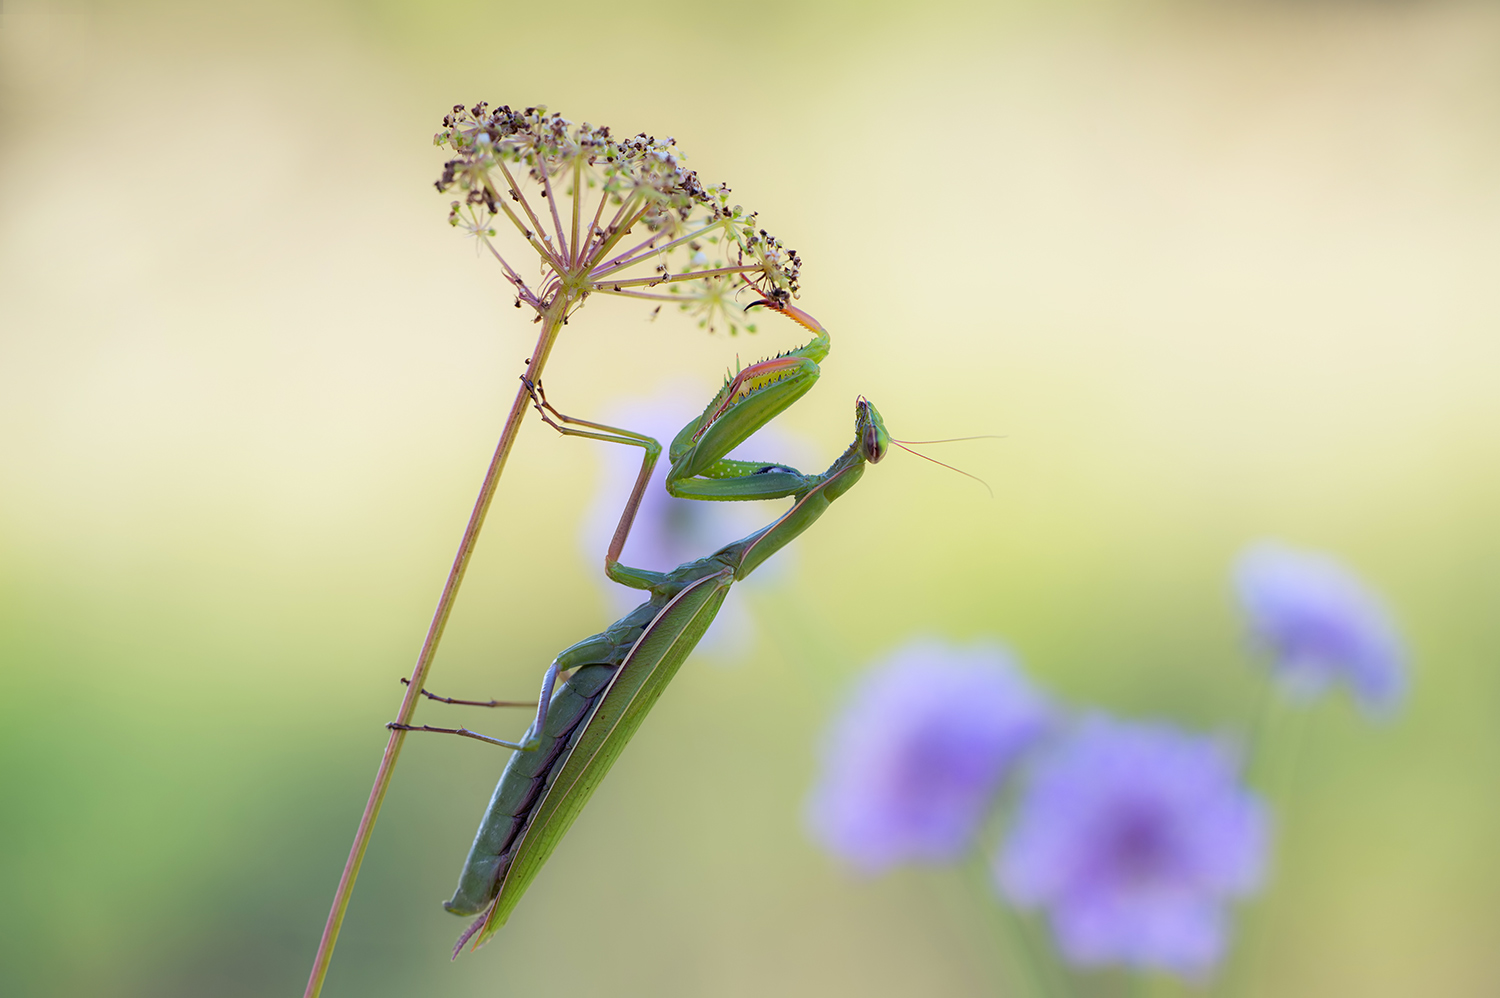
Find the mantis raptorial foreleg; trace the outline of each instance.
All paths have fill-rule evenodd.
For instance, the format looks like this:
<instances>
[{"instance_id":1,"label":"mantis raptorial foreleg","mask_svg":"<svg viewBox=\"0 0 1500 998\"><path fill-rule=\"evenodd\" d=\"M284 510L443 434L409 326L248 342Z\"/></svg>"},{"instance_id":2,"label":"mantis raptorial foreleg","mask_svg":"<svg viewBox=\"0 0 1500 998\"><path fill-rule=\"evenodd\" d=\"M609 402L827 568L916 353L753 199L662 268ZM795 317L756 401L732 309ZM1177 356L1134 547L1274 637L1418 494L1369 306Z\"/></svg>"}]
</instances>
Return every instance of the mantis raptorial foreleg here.
<instances>
[{"instance_id":1,"label":"mantis raptorial foreleg","mask_svg":"<svg viewBox=\"0 0 1500 998\"><path fill-rule=\"evenodd\" d=\"M540 383L533 383L523 376L522 380L531 395L534 406L545 423L565 435L641 447L644 451L642 465L607 551L605 564L612 564L618 561L639 509L644 492L661 452L661 444L650 436L595 422L568 416L560 412L546 400L545 392ZM590 429L578 429L579 425Z\"/></svg>"}]
</instances>

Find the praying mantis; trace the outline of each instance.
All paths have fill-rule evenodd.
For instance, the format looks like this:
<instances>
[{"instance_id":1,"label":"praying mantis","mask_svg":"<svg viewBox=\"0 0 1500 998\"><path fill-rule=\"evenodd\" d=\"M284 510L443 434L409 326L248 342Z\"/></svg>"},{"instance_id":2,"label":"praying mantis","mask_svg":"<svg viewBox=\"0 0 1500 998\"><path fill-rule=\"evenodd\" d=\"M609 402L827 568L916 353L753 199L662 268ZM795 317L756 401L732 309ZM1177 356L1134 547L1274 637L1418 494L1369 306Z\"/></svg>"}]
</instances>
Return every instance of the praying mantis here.
<instances>
[{"instance_id":1,"label":"praying mantis","mask_svg":"<svg viewBox=\"0 0 1500 998\"><path fill-rule=\"evenodd\" d=\"M730 587L814 523L831 504L859 480L867 463L879 463L892 441L876 408L861 396L855 403L855 440L822 475L806 475L782 464L727 459L730 451L812 388L831 344L827 331L810 315L783 302L764 299L752 304L767 306L807 327L815 335L806 345L739 371L724 385L699 418L686 425L669 444L666 488L673 496L714 501L742 501L793 497L791 508L767 526L700 559L664 573L629 567L618 561L662 446L650 436L564 415L547 402L540 386L527 384L542 419L562 434L643 448L642 466L606 553L605 570L611 580L650 594L646 601L608 628L561 651L546 670L533 722L519 742L505 741L465 729L393 724L388 727L459 735L514 750L484 815L447 911L463 916L479 915L455 943L454 958L470 940L476 950L506 922L519 900L719 610ZM475 704L428 694L430 700ZM491 700L476 705L520 706Z\"/></svg>"}]
</instances>

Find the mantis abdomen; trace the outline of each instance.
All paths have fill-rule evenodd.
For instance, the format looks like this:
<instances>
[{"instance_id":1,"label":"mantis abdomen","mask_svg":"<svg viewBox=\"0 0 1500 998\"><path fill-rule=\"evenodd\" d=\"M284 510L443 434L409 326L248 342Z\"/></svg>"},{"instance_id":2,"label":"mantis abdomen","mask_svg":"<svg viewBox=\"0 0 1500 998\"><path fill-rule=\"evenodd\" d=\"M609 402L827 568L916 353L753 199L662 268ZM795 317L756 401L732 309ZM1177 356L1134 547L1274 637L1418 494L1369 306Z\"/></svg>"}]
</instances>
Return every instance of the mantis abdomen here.
<instances>
[{"instance_id":1,"label":"mantis abdomen","mask_svg":"<svg viewBox=\"0 0 1500 998\"><path fill-rule=\"evenodd\" d=\"M567 758L578 733L607 687L616 667L608 664L585 665L562 683L552 697L537 750L512 754L482 820L452 899L444 903L445 909L459 915L476 915L489 905L510 861L512 850L561 765Z\"/></svg>"}]
</instances>

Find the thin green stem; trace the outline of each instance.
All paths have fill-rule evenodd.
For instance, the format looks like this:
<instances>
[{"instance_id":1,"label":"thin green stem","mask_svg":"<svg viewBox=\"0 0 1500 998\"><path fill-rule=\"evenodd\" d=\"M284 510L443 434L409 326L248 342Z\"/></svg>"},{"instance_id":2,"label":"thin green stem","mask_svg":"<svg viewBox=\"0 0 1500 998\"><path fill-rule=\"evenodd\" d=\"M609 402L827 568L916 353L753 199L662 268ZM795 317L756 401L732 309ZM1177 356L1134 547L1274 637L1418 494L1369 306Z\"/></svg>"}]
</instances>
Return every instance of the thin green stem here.
<instances>
[{"instance_id":1,"label":"thin green stem","mask_svg":"<svg viewBox=\"0 0 1500 998\"><path fill-rule=\"evenodd\" d=\"M1026 950L1035 962L1037 972L1046 982L1050 992L1062 998L1072 998L1079 993L1079 976L1064 965L1040 915L1025 915L1011 907L1007 906L1011 920L1016 926L1016 932Z\"/></svg>"},{"instance_id":2,"label":"thin green stem","mask_svg":"<svg viewBox=\"0 0 1500 998\"><path fill-rule=\"evenodd\" d=\"M960 875L969 889L974 903L988 913L988 919L994 926L1004 953L1003 962L1006 966L1006 973L1015 987L1015 994L1032 998L1047 998L1058 994L1044 977L1034 949L1024 933L1019 914L1008 907L1002 899L996 896L990 885L990 872L982 851L975 848Z\"/></svg>"},{"instance_id":3,"label":"thin green stem","mask_svg":"<svg viewBox=\"0 0 1500 998\"><path fill-rule=\"evenodd\" d=\"M1246 779L1260 791L1263 799L1276 805L1278 826L1289 827L1298 772L1313 719L1311 705L1289 701L1275 689L1275 677L1267 676L1247 753ZM1240 921L1239 939L1230 954L1224 972L1212 983L1211 993L1228 996L1249 992L1263 965L1270 928L1263 898L1257 905L1241 905L1237 913Z\"/></svg>"},{"instance_id":4,"label":"thin green stem","mask_svg":"<svg viewBox=\"0 0 1500 998\"><path fill-rule=\"evenodd\" d=\"M1277 702L1274 677L1267 674L1262 676L1246 739L1243 769L1245 778L1252 779L1260 774L1264 761L1268 730L1274 724Z\"/></svg>"},{"instance_id":5,"label":"thin green stem","mask_svg":"<svg viewBox=\"0 0 1500 998\"><path fill-rule=\"evenodd\" d=\"M395 723L408 724L419 700L458 592L507 459L530 404L530 397L524 385L518 392L491 461L409 681ZM392 730L336 891L303 998L318 998L357 876L405 738L405 731ZM569 303L559 296L543 315L543 328L525 373L528 381L537 382L558 334Z\"/></svg>"}]
</instances>

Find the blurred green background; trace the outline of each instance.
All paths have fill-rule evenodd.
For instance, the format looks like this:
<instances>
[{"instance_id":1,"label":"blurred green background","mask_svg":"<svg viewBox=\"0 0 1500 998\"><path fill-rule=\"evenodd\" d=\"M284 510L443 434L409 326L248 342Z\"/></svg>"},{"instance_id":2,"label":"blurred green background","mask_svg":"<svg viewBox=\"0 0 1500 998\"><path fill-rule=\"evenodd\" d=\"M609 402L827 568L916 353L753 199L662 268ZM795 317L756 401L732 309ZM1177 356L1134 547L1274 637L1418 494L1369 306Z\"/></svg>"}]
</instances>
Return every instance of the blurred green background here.
<instances>
[{"instance_id":1,"label":"blurred green background","mask_svg":"<svg viewBox=\"0 0 1500 998\"><path fill-rule=\"evenodd\" d=\"M1414 694L1398 722L1371 728L1341 701L1317 711L1259 915L1252 991L1265 994L1476 995L1499 991L1500 467L1500 11L1490 4L1370 2L759 3L748 6L494 3L6 3L0 18L0 982L5 995L282 995L299 993L391 718L533 335L494 266L445 225L431 134L452 102L543 103L575 119L675 136L706 180L723 180L806 260L802 304L834 332L821 385L782 420L831 458L848 440L852 397L868 394L899 436L1008 435L942 451L997 493L897 453L801 540L781 588L745 594L761 630L734 669L690 662L494 944L450 965L458 921L440 910L504 757L455 739L410 740L358 886L325 994L996 994L1006 983L986 912L952 874L918 871L858 882L807 842L799 819L819 733L851 676L912 634L1002 638L1057 696L1205 727L1243 727L1255 693L1225 575L1242 544L1265 535L1339 554L1388 598L1415 653ZM599 454L529 424L521 437L434 673L433 687L460 696L527 696L552 653L605 623L605 604L575 537L599 476ZM732 341L615 301L590 301L553 354L547 387L582 414L691 375L708 391L723 368L794 344L786 323Z\"/></svg>"}]
</instances>

